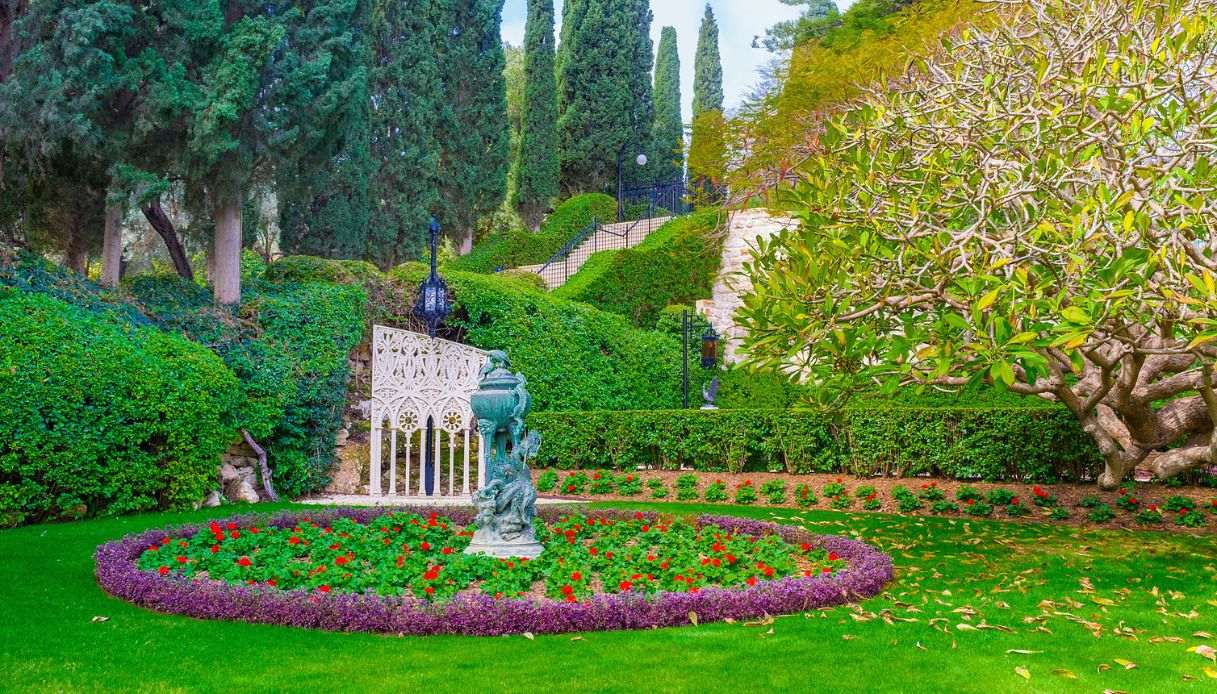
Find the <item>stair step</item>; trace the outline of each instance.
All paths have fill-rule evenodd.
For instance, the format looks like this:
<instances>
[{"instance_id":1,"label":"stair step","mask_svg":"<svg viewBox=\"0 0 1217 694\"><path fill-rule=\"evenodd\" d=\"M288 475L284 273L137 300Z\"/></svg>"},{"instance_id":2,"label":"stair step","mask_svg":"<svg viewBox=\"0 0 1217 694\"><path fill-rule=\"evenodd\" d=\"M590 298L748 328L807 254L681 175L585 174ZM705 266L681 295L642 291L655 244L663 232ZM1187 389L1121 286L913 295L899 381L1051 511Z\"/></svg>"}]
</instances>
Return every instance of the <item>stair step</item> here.
<instances>
[{"instance_id":1,"label":"stair step","mask_svg":"<svg viewBox=\"0 0 1217 694\"><path fill-rule=\"evenodd\" d=\"M621 222L603 225L574 249L570 253L566 261L558 268L551 267L549 272L541 273L543 265L520 266L517 270L540 274L550 290L564 284L567 279L578 271L590 256L597 252L608 250L619 250L636 246L669 221L672 217L659 217L646 220Z\"/></svg>"}]
</instances>

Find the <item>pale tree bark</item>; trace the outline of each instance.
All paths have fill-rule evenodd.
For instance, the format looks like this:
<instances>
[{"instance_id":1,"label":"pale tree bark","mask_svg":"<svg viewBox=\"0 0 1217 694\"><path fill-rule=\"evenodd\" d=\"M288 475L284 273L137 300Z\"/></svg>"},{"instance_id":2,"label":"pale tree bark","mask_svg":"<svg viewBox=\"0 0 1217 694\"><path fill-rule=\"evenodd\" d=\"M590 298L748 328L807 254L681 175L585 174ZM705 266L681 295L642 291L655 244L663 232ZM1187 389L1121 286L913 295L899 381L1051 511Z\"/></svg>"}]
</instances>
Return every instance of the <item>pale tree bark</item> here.
<instances>
[{"instance_id":1,"label":"pale tree bark","mask_svg":"<svg viewBox=\"0 0 1217 694\"><path fill-rule=\"evenodd\" d=\"M212 278L215 301L220 304L234 305L240 302L240 265L242 246L242 212L239 194L231 194L218 197L214 206L215 230L213 250L214 273Z\"/></svg>"},{"instance_id":2,"label":"pale tree bark","mask_svg":"<svg viewBox=\"0 0 1217 694\"><path fill-rule=\"evenodd\" d=\"M121 279L122 252L123 248L122 231L122 223L123 211L121 205L110 204L106 206L102 256L102 264L101 285L107 287L116 287Z\"/></svg>"}]
</instances>

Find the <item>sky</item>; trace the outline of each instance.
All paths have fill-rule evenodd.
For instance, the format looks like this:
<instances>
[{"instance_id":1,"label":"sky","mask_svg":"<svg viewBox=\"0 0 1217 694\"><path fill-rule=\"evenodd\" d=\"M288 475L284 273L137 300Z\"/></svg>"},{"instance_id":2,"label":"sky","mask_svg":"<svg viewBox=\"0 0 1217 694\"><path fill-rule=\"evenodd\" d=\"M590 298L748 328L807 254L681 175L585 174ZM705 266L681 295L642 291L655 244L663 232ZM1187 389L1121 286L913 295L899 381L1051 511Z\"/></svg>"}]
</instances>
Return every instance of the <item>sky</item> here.
<instances>
[{"instance_id":1,"label":"sky","mask_svg":"<svg viewBox=\"0 0 1217 694\"><path fill-rule=\"evenodd\" d=\"M784 4L778 0L708 0L718 20L720 32L720 48L724 69L724 89L728 110L738 105L758 80L756 70L772 56L762 48L752 49L753 36L762 35L767 27L780 21L797 17L801 9ZM653 15L652 38L657 48L661 30L665 26L673 26L677 30L681 67L681 83L684 117L687 123L691 118L693 63L700 24L706 0L651 0ZM504 40L514 45L522 45L526 18L526 0L507 0L504 8L502 33ZM555 10L558 15L556 24L560 26L562 0L555 0ZM851 3L838 0L838 5L844 8Z\"/></svg>"}]
</instances>

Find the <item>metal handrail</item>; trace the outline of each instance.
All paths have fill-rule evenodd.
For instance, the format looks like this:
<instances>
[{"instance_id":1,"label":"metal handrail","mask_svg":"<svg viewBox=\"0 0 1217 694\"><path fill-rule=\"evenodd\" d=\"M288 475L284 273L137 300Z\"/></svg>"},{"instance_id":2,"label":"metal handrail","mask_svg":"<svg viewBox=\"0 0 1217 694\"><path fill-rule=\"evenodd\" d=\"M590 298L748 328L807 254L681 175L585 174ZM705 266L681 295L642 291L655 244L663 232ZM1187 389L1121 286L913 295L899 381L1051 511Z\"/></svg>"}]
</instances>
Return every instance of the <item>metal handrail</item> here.
<instances>
[{"instance_id":1,"label":"metal handrail","mask_svg":"<svg viewBox=\"0 0 1217 694\"><path fill-rule=\"evenodd\" d=\"M586 226L566 243L561 249L553 254L541 267L536 274L541 274L552 265L567 258L571 253L589 237L597 231L599 227L599 223L597 219L593 218L590 223Z\"/></svg>"}]
</instances>

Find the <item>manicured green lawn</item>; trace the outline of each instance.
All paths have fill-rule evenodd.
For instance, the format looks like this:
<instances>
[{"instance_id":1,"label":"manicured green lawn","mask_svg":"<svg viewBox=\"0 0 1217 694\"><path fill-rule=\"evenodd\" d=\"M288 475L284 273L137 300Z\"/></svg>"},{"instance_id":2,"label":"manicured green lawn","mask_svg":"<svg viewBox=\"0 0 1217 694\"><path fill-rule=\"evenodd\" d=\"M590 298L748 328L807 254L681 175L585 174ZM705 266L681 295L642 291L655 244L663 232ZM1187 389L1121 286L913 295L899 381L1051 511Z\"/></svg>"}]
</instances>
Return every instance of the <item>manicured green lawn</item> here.
<instances>
[{"instance_id":1,"label":"manicured green lawn","mask_svg":"<svg viewBox=\"0 0 1217 694\"><path fill-rule=\"evenodd\" d=\"M1217 635L1217 539L1165 533L1138 533L976 521L810 512L780 518L801 521L818 532L856 535L893 554L898 573L887 594L856 607L779 618L763 624L714 624L654 631L504 638L407 638L314 632L276 627L200 621L152 613L107 597L94 584L92 554L95 545L133 531L225 514L197 512L37 526L0 532L0 584L5 592L0 617L0 690L285 691L661 691L986 692L1132 692L1217 691L1217 665L1186 649L1204 643L1217 647L1217 639L1193 636L1203 630ZM638 505L661 510L723 512L723 506ZM730 508L728 512L765 518L773 515L766 509Z\"/></svg>"}]
</instances>

